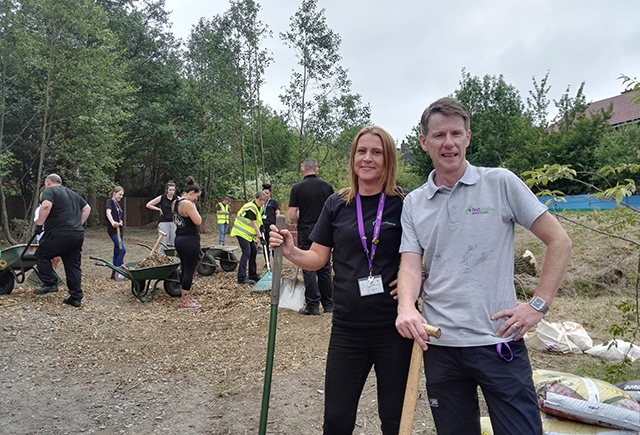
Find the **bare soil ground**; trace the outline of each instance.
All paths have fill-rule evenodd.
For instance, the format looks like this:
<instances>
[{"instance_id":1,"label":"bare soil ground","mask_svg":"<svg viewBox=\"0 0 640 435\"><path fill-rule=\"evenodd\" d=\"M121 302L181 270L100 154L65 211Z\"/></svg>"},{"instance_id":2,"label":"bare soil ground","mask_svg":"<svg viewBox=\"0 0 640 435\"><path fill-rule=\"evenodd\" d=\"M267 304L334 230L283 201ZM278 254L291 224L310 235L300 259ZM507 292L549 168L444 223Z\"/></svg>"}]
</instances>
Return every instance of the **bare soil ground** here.
<instances>
[{"instance_id":1,"label":"bare soil ground","mask_svg":"<svg viewBox=\"0 0 640 435\"><path fill-rule=\"evenodd\" d=\"M103 228L87 230L83 255L83 284L85 296L80 309L61 304L67 289L42 296L33 295L34 284L18 284L11 294L0 297L0 434L156 434L256 434L259 429L271 306L269 293L251 292L252 286L236 284L236 273L219 270L211 276L196 275L192 293L202 305L202 310L178 310L179 300L166 294L160 284L154 300L143 304L132 295L130 281L116 282L108 279L111 269L98 266L88 256L97 256L110 261L112 246ZM279 309L267 434L321 434L324 367L332 316L302 316L288 309ZM628 277L634 269L637 253L622 245L592 237L578 243L576 234L574 254L568 277L547 319L551 321L571 320L583 325L597 344L609 338L607 328L621 317L614 306L632 287ZM375 378L370 377L361 399L355 435L380 434L376 408ZM587 355L560 355L531 351L533 367L572 371L594 360ZM156 239L155 228L126 229L125 240L128 251L126 261L143 260L150 251L137 245L138 241L152 246ZM436 434L428 409L422 378L414 426L415 434ZM540 245L520 234L517 246L530 249L542 260ZM203 235L203 247L217 243L215 231ZM285 260L284 275L293 276L293 269Z\"/></svg>"}]
</instances>

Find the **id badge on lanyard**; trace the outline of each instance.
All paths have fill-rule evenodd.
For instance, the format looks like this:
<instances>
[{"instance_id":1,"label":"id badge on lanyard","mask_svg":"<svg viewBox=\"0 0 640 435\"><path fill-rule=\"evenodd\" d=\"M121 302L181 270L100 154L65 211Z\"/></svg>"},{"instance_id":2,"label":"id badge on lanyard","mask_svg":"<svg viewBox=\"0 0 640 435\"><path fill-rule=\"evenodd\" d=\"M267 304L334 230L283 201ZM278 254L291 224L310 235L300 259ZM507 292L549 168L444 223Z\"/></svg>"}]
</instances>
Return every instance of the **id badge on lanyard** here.
<instances>
[{"instance_id":1,"label":"id badge on lanyard","mask_svg":"<svg viewBox=\"0 0 640 435\"><path fill-rule=\"evenodd\" d=\"M358 279L359 290L362 297L367 296L384 293L384 288L381 274Z\"/></svg>"}]
</instances>

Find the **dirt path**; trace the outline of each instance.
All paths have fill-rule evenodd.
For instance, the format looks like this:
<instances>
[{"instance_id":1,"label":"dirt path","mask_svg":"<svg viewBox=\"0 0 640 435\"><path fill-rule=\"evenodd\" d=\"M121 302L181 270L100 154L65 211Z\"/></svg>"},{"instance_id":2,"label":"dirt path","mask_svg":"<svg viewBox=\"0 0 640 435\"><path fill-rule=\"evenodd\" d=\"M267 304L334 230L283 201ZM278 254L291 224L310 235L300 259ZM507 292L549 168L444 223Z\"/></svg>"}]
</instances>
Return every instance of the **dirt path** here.
<instances>
[{"instance_id":1,"label":"dirt path","mask_svg":"<svg viewBox=\"0 0 640 435\"><path fill-rule=\"evenodd\" d=\"M196 275L193 293L202 305L201 310L178 310L179 299L169 297L161 288L152 302L142 304L132 296L129 281L115 282L108 279L110 269L96 266L89 255L110 259L111 243L102 231L88 231L83 256L83 284L86 294L80 309L61 304L67 289L42 296L33 295L34 285L17 285L12 294L0 297L0 409L0 434L154 434L256 434L259 428L270 312L269 294L251 292L251 286L237 286L235 272L217 272L211 276ZM304 435L321 433L325 357L330 327L330 315L301 316L290 310L280 308L267 432L271 434ZM355 435L380 434L376 409L375 380L370 378L360 403ZM139 241L152 245L156 237L153 229L127 232L127 261L142 260L150 251L135 244ZM421 382L419 403L413 433L435 434L424 396L424 382ZM551 357L539 353L534 356L534 364L565 367L578 357ZM579 301L570 300L554 304L555 313L563 313L562 304L574 310ZM570 319L578 322L589 321L578 316Z\"/></svg>"}]
</instances>

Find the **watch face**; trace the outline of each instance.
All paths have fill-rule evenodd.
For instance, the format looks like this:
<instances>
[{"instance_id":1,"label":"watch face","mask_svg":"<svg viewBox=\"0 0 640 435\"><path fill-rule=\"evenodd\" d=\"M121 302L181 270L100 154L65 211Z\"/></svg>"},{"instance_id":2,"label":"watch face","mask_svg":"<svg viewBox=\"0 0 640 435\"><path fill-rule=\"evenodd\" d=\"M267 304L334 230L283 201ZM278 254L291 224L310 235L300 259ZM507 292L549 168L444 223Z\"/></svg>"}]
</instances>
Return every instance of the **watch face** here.
<instances>
[{"instance_id":1,"label":"watch face","mask_svg":"<svg viewBox=\"0 0 640 435\"><path fill-rule=\"evenodd\" d=\"M544 300L536 296L530 301L530 305L535 309L542 312L546 312L548 309Z\"/></svg>"}]
</instances>

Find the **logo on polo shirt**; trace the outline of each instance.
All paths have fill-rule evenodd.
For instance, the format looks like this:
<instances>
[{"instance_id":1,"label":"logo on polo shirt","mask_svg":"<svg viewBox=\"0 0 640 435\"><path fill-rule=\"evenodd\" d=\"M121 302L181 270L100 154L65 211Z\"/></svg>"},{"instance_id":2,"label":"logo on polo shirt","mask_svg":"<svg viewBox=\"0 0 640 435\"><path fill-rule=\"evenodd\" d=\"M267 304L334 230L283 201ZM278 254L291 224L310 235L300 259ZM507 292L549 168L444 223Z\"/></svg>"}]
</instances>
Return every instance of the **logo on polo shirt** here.
<instances>
[{"instance_id":1,"label":"logo on polo shirt","mask_svg":"<svg viewBox=\"0 0 640 435\"><path fill-rule=\"evenodd\" d=\"M465 210L465 214L468 215L486 214L494 211L495 209L492 207L478 207L473 205L469 205Z\"/></svg>"}]
</instances>

